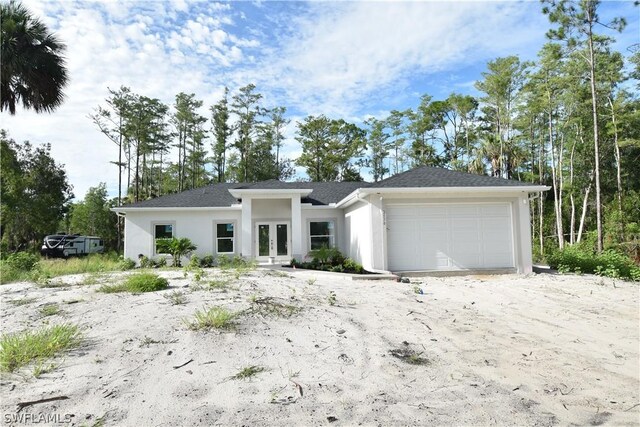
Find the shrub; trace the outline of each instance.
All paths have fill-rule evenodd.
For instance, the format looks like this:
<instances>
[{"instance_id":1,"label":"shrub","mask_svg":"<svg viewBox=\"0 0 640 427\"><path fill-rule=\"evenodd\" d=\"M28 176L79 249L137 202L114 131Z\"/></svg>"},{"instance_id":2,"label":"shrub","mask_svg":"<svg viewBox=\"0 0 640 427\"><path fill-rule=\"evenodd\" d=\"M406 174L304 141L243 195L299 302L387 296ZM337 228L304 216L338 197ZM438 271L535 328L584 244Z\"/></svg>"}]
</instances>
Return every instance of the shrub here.
<instances>
[{"instance_id":1,"label":"shrub","mask_svg":"<svg viewBox=\"0 0 640 427\"><path fill-rule=\"evenodd\" d=\"M148 273L140 273L128 277L124 283L131 292L150 292L168 289L168 283L167 279L157 276L159 275Z\"/></svg>"},{"instance_id":2,"label":"shrub","mask_svg":"<svg viewBox=\"0 0 640 427\"><path fill-rule=\"evenodd\" d=\"M205 255L200 261L200 267L205 268L209 268L214 267L215 263L215 261L213 255Z\"/></svg>"},{"instance_id":3,"label":"shrub","mask_svg":"<svg viewBox=\"0 0 640 427\"><path fill-rule=\"evenodd\" d=\"M608 250L598 255L589 250L582 249L574 246L568 246L562 250L558 250L547 256L547 261L551 267L561 272L570 272L579 273L596 274L608 277L629 279L637 281L640 281L640 266L636 265L629 257L613 250Z\"/></svg>"},{"instance_id":4,"label":"shrub","mask_svg":"<svg viewBox=\"0 0 640 427\"><path fill-rule=\"evenodd\" d=\"M160 239L156 240L158 251L171 254L173 258L173 267L181 267L181 258L189 254L198 248L187 238L178 238L174 237L170 239Z\"/></svg>"},{"instance_id":5,"label":"shrub","mask_svg":"<svg viewBox=\"0 0 640 427\"><path fill-rule=\"evenodd\" d=\"M76 347L82 342L80 329L74 325L64 324L44 328L34 331L27 331L19 333L2 335L0 339L0 371L8 372L12 372L34 361L39 361L56 356L62 351Z\"/></svg>"},{"instance_id":6,"label":"shrub","mask_svg":"<svg viewBox=\"0 0 640 427\"><path fill-rule=\"evenodd\" d=\"M340 251L336 248L320 247L322 248L311 250L308 255L312 260L313 263L317 263L321 265L331 264L332 265L338 265L342 263L345 258Z\"/></svg>"},{"instance_id":7,"label":"shrub","mask_svg":"<svg viewBox=\"0 0 640 427\"><path fill-rule=\"evenodd\" d=\"M18 252L8 256L5 262L8 267L17 270L17 271L28 272L34 269L40 259L37 255L26 252Z\"/></svg>"},{"instance_id":8,"label":"shrub","mask_svg":"<svg viewBox=\"0 0 640 427\"><path fill-rule=\"evenodd\" d=\"M134 269L136 265L135 261L132 260L128 258L123 258L119 263L119 268L117 269L124 271Z\"/></svg>"},{"instance_id":9,"label":"shrub","mask_svg":"<svg viewBox=\"0 0 640 427\"><path fill-rule=\"evenodd\" d=\"M188 265L189 268L198 268L201 266L201 262L200 258L196 255L194 255L190 257Z\"/></svg>"},{"instance_id":10,"label":"shrub","mask_svg":"<svg viewBox=\"0 0 640 427\"><path fill-rule=\"evenodd\" d=\"M354 260L350 258L348 258L344 260L343 264L342 264L345 270L351 272L355 273L360 274L364 273L364 269L362 265L358 263Z\"/></svg>"},{"instance_id":11,"label":"shrub","mask_svg":"<svg viewBox=\"0 0 640 427\"><path fill-rule=\"evenodd\" d=\"M143 256L139 258L140 262L140 267L144 269L150 268L154 268L156 266L156 262L152 259L145 256Z\"/></svg>"}]
</instances>

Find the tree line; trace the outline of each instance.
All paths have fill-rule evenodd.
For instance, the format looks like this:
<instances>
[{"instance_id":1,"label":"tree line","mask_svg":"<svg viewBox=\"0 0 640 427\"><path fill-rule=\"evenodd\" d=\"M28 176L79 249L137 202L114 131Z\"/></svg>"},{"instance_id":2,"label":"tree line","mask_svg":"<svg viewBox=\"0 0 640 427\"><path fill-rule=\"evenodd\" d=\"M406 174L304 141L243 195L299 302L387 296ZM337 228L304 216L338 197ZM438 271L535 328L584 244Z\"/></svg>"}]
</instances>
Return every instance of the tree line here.
<instances>
[{"instance_id":1,"label":"tree line","mask_svg":"<svg viewBox=\"0 0 640 427\"><path fill-rule=\"evenodd\" d=\"M118 170L118 198L109 202L100 186L94 188L104 206L146 199L218 182L247 182L271 179L293 179L295 165L305 169L309 180L318 181L371 179L376 181L423 164L552 186L551 192L539 194L531 204L534 246L537 255L572 244L591 245L597 250L616 245L638 258L640 251L640 168L636 167L640 158L640 45L631 46L628 58L614 48L614 37L597 32L607 27L610 35L625 28L625 20L617 18L604 23L598 15L599 1L542 0L542 9L553 26L535 61L523 61L515 55L493 59L474 86L480 96L454 93L440 100L425 93L413 107L392 111L385 117L370 117L359 123L323 115L309 116L295 123L295 139L302 152L296 160L283 155L284 132L291 123L285 106L266 106L255 85L249 84L232 93L226 87L222 98L207 110L195 94L178 93L171 105L123 87L110 91L106 101L88 116L100 131L118 147L118 158L113 161ZM17 147L7 143L18 161L2 161L3 171L12 165L26 170L30 167L27 158L47 153L47 148ZM28 92L15 92L9 87L3 94L3 107L15 112L7 101L28 98ZM9 203L19 199L3 193L3 239ZM67 205L69 191L60 186L62 197L51 198L49 203ZM66 208L58 209L51 209L62 219Z\"/></svg>"}]
</instances>

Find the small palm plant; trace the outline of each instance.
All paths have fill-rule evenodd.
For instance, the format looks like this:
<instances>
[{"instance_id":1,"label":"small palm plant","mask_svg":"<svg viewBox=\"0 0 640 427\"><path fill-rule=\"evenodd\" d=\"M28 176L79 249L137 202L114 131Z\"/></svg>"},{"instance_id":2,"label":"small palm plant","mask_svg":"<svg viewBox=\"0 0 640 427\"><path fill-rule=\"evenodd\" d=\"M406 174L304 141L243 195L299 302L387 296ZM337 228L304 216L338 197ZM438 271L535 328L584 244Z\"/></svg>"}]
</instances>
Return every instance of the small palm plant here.
<instances>
[{"instance_id":1,"label":"small palm plant","mask_svg":"<svg viewBox=\"0 0 640 427\"><path fill-rule=\"evenodd\" d=\"M187 238L180 238L172 237L174 238L158 239L157 242L157 246L158 252L171 254L173 258L173 267L181 267L181 258L182 258L198 248Z\"/></svg>"}]
</instances>

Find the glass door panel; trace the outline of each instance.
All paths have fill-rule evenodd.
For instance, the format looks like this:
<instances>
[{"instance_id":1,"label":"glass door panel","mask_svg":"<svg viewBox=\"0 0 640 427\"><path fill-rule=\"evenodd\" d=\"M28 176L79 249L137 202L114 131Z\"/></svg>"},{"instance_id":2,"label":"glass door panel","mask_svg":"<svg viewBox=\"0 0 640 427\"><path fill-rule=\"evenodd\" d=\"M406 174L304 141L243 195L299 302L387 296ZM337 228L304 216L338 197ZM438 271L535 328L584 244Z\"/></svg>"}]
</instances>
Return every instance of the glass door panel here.
<instances>
[{"instance_id":1,"label":"glass door panel","mask_svg":"<svg viewBox=\"0 0 640 427\"><path fill-rule=\"evenodd\" d=\"M258 224L258 256L270 256L270 224Z\"/></svg>"},{"instance_id":2,"label":"glass door panel","mask_svg":"<svg viewBox=\"0 0 640 427\"><path fill-rule=\"evenodd\" d=\"M288 224L277 224L276 226L277 256L288 256Z\"/></svg>"}]
</instances>

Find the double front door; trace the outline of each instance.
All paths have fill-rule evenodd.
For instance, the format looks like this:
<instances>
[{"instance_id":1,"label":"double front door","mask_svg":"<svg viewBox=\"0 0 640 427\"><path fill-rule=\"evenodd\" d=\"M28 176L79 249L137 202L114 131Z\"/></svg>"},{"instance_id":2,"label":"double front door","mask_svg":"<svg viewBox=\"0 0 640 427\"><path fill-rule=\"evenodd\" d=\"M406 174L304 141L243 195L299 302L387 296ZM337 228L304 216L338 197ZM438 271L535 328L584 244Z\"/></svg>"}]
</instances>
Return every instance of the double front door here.
<instances>
[{"instance_id":1,"label":"double front door","mask_svg":"<svg viewBox=\"0 0 640 427\"><path fill-rule=\"evenodd\" d=\"M288 258L291 256L290 247L290 223L282 221L274 221L270 222L260 222L256 223L256 248L258 260L266 261L277 258Z\"/></svg>"}]
</instances>

